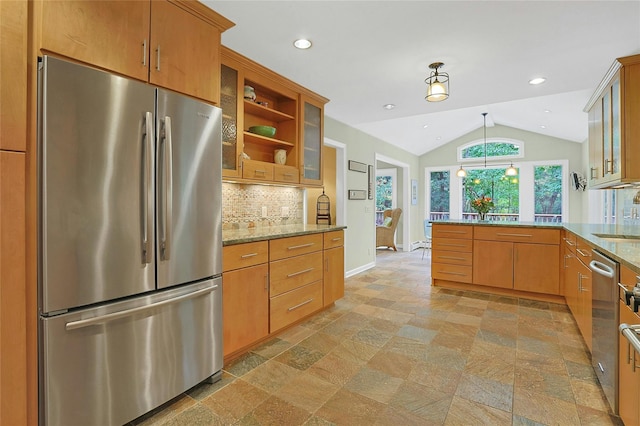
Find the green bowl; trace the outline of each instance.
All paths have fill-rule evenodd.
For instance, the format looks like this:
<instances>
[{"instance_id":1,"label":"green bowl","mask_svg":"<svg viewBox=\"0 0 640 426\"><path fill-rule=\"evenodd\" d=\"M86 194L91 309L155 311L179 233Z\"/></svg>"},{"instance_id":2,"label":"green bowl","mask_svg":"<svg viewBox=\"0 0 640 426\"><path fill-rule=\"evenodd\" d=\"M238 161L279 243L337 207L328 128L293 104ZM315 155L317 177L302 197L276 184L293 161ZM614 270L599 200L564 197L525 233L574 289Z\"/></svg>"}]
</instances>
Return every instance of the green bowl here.
<instances>
[{"instance_id":1,"label":"green bowl","mask_svg":"<svg viewBox=\"0 0 640 426\"><path fill-rule=\"evenodd\" d=\"M249 132L263 136L268 137L274 137L276 132L276 128L269 126L260 125L258 126L252 126L248 128Z\"/></svg>"}]
</instances>

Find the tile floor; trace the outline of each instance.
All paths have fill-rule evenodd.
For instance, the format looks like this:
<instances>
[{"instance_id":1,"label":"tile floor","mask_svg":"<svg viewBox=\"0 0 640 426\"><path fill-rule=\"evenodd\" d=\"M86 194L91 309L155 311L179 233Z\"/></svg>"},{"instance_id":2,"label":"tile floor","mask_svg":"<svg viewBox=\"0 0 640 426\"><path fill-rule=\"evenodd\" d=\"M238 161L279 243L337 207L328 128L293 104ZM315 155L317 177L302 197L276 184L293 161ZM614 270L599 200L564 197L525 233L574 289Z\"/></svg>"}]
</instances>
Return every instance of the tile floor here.
<instances>
[{"instance_id":1,"label":"tile floor","mask_svg":"<svg viewBox=\"0 0 640 426\"><path fill-rule=\"evenodd\" d=\"M157 410L135 421L132 425L349 425L617 425L620 421L607 413L607 405L591 367L585 346L567 306L430 287L430 259L419 250L409 253L378 250L377 267L346 280L345 296L331 308L263 344L224 368L223 380L213 385L201 384Z\"/></svg>"}]
</instances>

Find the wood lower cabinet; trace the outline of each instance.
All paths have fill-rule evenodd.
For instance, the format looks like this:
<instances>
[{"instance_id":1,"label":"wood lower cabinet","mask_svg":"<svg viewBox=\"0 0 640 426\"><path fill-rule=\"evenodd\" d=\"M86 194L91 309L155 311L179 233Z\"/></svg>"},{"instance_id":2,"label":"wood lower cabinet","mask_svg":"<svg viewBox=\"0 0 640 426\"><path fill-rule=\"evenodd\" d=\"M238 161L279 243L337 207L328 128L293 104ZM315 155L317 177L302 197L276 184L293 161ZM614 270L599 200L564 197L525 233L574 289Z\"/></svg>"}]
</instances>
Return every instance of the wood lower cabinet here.
<instances>
[{"instance_id":1,"label":"wood lower cabinet","mask_svg":"<svg viewBox=\"0 0 640 426\"><path fill-rule=\"evenodd\" d=\"M221 104L223 115L223 177L250 181L264 181L309 186L322 186L322 151L324 112L324 105L328 100L239 54L223 46L221 50L221 71L222 75ZM251 132L249 128L260 125L276 128L274 136L268 137ZM284 164L275 164L275 151L285 152ZM246 86L248 97L244 97Z\"/></svg>"},{"instance_id":2,"label":"wood lower cabinet","mask_svg":"<svg viewBox=\"0 0 640 426\"><path fill-rule=\"evenodd\" d=\"M268 242L258 242L227 246L223 248L223 354L227 356L264 338L269 335L269 283Z\"/></svg>"},{"instance_id":3,"label":"wood lower cabinet","mask_svg":"<svg viewBox=\"0 0 640 426\"><path fill-rule=\"evenodd\" d=\"M341 229L340 231L328 232L324 234L324 252L323 250L324 264L323 293L323 306L328 306L344 296L344 233Z\"/></svg>"},{"instance_id":4,"label":"wood lower cabinet","mask_svg":"<svg viewBox=\"0 0 640 426\"><path fill-rule=\"evenodd\" d=\"M618 409L619 415L626 426L636 426L640 425L640 356L628 342L624 336L619 335L618 364ZM632 311L631 307L626 305L623 293L619 301L619 324L635 325L640 324L640 316ZM636 284L636 274L622 264L620 270L620 282L630 289Z\"/></svg>"},{"instance_id":5,"label":"wood lower cabinet","mask_svg":"<svg viewBox=\"0 0 640 426\"><path fill-rule=\"evenodd\" d=\"M51 52L124 75L218 104L220 96L220 33L233 26L231 22L197 1L168 0L164 1L43 1L40 16L40 39L37 47L43 52Z\"/></svg>"},{"instance_id":6,"label":"wood lower cabinet","mask_svg":"<svg viewBox=\"0 0 640 426\"><path fill-rule=\"evenodd\" d=\"M473 261L472 254L473 244L472 246L473 226L466 226L450 225L434 223L432 226L432 265L431 272L433 281L436 286L439 281L470 283L472 282L472 265Z\"/></svg>"},{"instance_id":7,"label":"wood lower cabinet","mask_svg":"<svg viewBox=\"0 0 640 426\"><path fill-rule=\"evenodd\" d=\"M320 309L323 305L323 237L320 233L272 240L269 243L270 269L271 273L270 288L270 332L275 332Z\"/></svg>"},{"instance_id":8,"label":"wood lower cabinet","mask_svg":"<svg viewBox=\"0 0 640 426\"><path fill-rule=\"evenodd\" d=\"M504 288L536 293L555 295L560 295L560 274L559 270L560 254L560 230L553 229L518 227L484 226L474 226L473 259L473 283L487 286Z\"/></svg>"}]
</instances>

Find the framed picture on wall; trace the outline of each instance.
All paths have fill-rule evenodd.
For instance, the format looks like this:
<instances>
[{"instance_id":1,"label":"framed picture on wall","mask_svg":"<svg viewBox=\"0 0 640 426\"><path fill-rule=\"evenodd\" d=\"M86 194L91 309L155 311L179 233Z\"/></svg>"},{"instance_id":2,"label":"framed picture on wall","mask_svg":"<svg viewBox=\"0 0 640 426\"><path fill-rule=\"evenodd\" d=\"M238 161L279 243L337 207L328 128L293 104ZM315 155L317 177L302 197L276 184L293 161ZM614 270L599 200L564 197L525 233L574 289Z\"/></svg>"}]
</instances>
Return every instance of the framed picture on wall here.
<instances>
[{"instance_id":1,"label":"framed picture on wall","mask_svg":"<svg viewBox=\"0 0 640 426\"><path fill-rule=\"evenodd\" d=\"M372 165L368 165L368 190L367 188L368 194L368 199L371 200L374 198L373 192L374 182L374 169Z\"/></svg>"},{"instance_id":2,"label":"framed picture on wall","mask_svg":"<svg viewBox=\"0 0 640 426\"><path fill-rule=\"evenodd\" d=\"M411 182L411 204L413 205L417 205L418 201L418 183L416 179L412 179Z\"/></svg>"}]
</instances>

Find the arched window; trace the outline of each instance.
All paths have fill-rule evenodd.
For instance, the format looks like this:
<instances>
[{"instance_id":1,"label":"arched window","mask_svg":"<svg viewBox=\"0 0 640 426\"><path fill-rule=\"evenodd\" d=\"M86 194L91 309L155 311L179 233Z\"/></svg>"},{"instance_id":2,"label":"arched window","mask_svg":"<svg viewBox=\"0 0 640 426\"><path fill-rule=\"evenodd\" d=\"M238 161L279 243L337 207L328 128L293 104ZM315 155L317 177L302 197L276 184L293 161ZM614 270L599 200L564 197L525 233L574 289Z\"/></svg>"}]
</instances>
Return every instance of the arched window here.
<instances>
[{"instance_id":1,"label":"arched window","mask_svg":"<svg viewBox=\"0 0 640 426\"><path fill-rule=\"evenodd\" d=\"M495 160L515 158L524 158L524 141L502 138L492 138L486 140L486 153L487 159ZM485 153L485 140L483 139L473 141L462 146L458 147L458 162L476 161L479 159L484 159Z\"/></svg>"}]
</instances>

